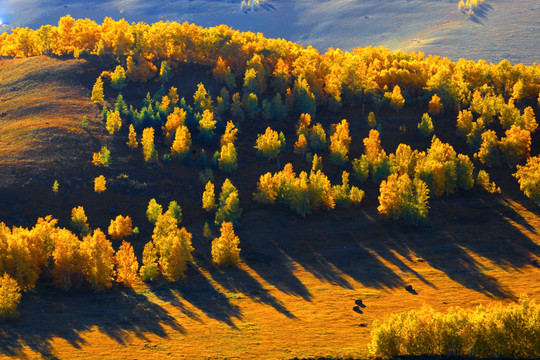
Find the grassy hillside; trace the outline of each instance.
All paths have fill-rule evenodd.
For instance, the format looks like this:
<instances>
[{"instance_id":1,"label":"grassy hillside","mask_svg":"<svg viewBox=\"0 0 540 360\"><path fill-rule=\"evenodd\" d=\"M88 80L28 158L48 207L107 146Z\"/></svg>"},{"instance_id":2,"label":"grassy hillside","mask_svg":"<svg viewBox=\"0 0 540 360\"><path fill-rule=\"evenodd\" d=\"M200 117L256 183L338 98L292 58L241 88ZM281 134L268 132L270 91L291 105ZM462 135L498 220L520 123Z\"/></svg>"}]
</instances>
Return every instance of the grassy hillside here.
<instances>
[{"instance_id":1,"label":"grassy hillside","mask_svg":"<svg viewBox=\"0 0 540 360\"><path fill-rule=\"evenodd\" d=\"M1 163L3 176L0 191L0 219L10 225L33 226L37 217L52 214L67 228L72 207L83 205L92 227L106 228L111 218L119 214L132 216L142 235L131 238L138 258L153 229L144 216L148 199L155 198L164 205L175 199L183 207L183 224L193 235L195 265L190 267L185 280L177 283L138 284L131 292L118 287L103 293L54 290L44 279L33 292L24 295L20 308L21 318L0 328L0 353L5 357L38 357L69 359L128 358L189 358L287 359L319 356L366 357L372 323L392 313L415 309L426 303L439 311L454 306L470 307L490 301L513 302L521 293L540 299L540 269L530 264L540 257L539 212L520 191L516 182L504 167L489 172L502 190L502 195L490 195L479 188L430 200L430 223L424 227L410 227L383 217L377 213L378 186L369 182L361 185L367 194L360 208L322 212L303 218L284 208L264 206L251 200L260 174L281 169L285 162L293 162L297 172L311 167L301 156L293 153L295 121L275 121L271 127L286 134L288 148L279 168L275 162L258 159L253 148L257 134L263 133L267 125L253 121L244 123L237 143L239 170L229 175L215 171L216 185L228 177L239 189L244 214L237 232L241 242L241 265L236 269L220 269L211 264L210 242L202 236L203 223L214 219L201 210L201 195L205 186L199 181L197 160L202 145L196 137L189 163L143 164L140 151L131 151L125 144L127 136L109 136L97 118L98 108L89 101L92 85L101 70L110 70L110 64L93 59L68 60L43 57L1 60L0 101ZM413 148L426 149L431 141L421 136L416 126L424 109L409 108L400 113L383 109L376 118L384 124L383 148L392 153L404 137ZM210 76L210 67L183 64L176 71L172 85L179 87L180 96L191 97L200 81L214 94L220 88ZM361 139L367 136L366 113L346 107L338 114L321 111L316 118L326 127L346 117L351 123L351 154L361 154ZM455 135L455 115L450 112L435 122L437 134L460 152L467 153L466 143ZM143 88L130 86L123 92L128 104L138 104L149 90L153 94L160 84L150 83ZM92 153L107 144L114 162L108 170L91 165ZM95 194L91 180L100 173L108 177L108 192ZM324 171L334 181L339 180L342 170L325 160ZM351 309L359 297L366 306L360 315ZM50 188L55 178L61 185L57 195ZM81 128L82 116L88 116L89 128ZM534 135L532 154L538 153L538 140ZM108 102L117 95L106 91ZM405 285L412 285L414 291L405 291Z\"/></svg>"}]
</instances>

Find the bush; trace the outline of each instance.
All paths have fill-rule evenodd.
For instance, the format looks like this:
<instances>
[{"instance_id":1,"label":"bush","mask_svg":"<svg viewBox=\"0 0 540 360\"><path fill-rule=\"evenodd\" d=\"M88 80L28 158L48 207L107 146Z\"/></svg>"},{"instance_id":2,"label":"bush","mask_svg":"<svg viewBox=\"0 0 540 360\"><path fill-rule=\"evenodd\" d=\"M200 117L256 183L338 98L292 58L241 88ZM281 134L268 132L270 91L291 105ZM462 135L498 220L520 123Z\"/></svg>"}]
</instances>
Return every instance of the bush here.
<instances>
[{"instance_id":1,"label":"bush","mask_svg":"<svg viewBox=\"0 0 540 360\"><path fill-rule=\"evenodd\" d=\"M372 353L377 355L391 358L403 355L441 355L470 356L482 358L494 357L511 358L540 358L540 305L536 304L534 300L522 296L517 304L511 304L507 306L497 305L479 306L474 309L451 308L446 314L435 312L431 307L424 307L420 310L413 310L405 313L393 314L383 322L376 321L371 334L372 338L369 348Z\"/></svg>"}]
</instances>

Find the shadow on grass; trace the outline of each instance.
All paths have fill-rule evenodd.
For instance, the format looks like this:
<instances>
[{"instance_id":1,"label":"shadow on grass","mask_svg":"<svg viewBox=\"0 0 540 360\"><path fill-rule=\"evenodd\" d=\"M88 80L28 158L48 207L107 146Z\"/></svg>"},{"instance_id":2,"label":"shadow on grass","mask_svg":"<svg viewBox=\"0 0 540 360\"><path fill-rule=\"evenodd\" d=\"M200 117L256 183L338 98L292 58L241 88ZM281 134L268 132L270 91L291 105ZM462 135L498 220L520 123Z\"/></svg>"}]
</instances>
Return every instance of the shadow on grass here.
<instances>
[{"instance_id":1,"label":"shadow on grass","mask_svg":"<svg viewBox=\"0 0 540 360\"><path fill-rule=\"evenodd\" d=\"M540 254L540 247L508 220L509 213L519 224L535 232L534 227L496 196L483 197L472 193L465 193L432 200L429 225L419 227L410 227L379 216L375 209L369 206L364 209L335 210L329 213L318 213L304 219L295 216L285 209L267 209L248 214L243 220L244 225L239 235L248 255L253 251L264 249L264 261L248 256L246 263L264 279L282 291L310 297L309 292L301 293L298 280L291 269L291 261L299 265L322 281L353 289L346 276L349 276L367 287L394 289L406 285L401 276L386 264L394 265L402 272L415 276L427 286L437 288L431 282L405 264L400 258L405 258L411 261L425 261L432 267L443 272L451 279L465 287L490 297L503 298L514 298L512 291L502 285L475 259L474 255L488 259L501 269L518 269L529 265L532 257Z\"/></svg>"},{"instance_id":2,"label":"shadow on grass","mask_svg":"<svg viewBox=\"0 0 540 360\"><path fill-rule=\"evenodd\" d=\"M52 349L52 339L57 338L65 340L78 350L86 343L80 334L96 328L119 344L127 344L131 335L146 340L148 335L156 335L162 338L169 338L164 327L171 327L174 331L184 334L185 330L165 309L147 299L146 296L129 291L112 290L104 293L66 292L45 287L34 294L24 296L20 308L21 318L16 321L3 324L0 330L0 354L12 357L23 357L22 348L27 347L47 358L55 358Z\"/></svg>"},{"instance_id":3,"label":"shadow on grass","mask_svg":"<svg viewBox=\"0 0 540 360\"><path fill-rule=\"evenodd\" d=\"M199 269L192 267L189 272L186 279L176 285L172 285L169 289L164 288L154 293L165 301L170 295L165 295L172 290L176 291L183 299L199 309L207 316L224 323L236 329L233 319L241 320L242 316L241 309L237 306L231 303L225 295L215 289L206 277ZM174 300L171 304L175 305ZM178 299L176 303L178 306Z\"/></svg>"}]
</instances>

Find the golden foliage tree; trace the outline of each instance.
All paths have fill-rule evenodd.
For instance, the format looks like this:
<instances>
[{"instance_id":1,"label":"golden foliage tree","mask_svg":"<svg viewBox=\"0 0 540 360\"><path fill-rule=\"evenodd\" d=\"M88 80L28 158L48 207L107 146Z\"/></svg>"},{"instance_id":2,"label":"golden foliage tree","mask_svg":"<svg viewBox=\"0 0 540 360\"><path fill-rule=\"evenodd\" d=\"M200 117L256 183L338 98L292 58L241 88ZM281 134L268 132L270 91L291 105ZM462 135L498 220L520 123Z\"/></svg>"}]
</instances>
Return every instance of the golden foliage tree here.
<instances>
[{"instance_id":1,"label":"golden foliage tree","mask_svg":"<svg viewBox=\"0 0 540 360\"><path fill-rule=\"evenodd\" d=\"M139 273L141 277L144 281L154 281L159 275L158 254L156 249L152 241L149 241L145 246L143 252L142 266L141 267Z\"/></svg>"},{"instance_id":2,"label":"golden foliage tree","mask_svg":"<svg viewBox=\"0 0 540 360\"><path fill-rule=\"evenodd\" d=\"M418 125L418 128L420 132L423 136L427 137L432 135L434 131L434 129L431 117L426 113L424 113L422 117L421 121Z\"/></svg>"},{"instance_id":3,"label":"golden foliage tree","mask_svg":"<svg viewBox=\"0 0 540 360\"><path fill-rule=\"evenodd\" d=\"M525 165L517 165L517 172L513 176L517 179L521 189L526 196L532 200L537 202L540 207L540 156L536 156L534 157L530 157Z\"/></svg>"},{"instance_id":4,"label":"golden foliage tree","mask_svg":"<svg viewBox=\"0 0 540 360\"><path fill-rule=\"evenodd\" d=\"M106 189L106 180L104 176L102 174L94 179L94 191L98 193L104 192Z\"/></svg>"},{"instance_id":5,"label":"golden foliage tree","mask_svg":"<svg viewBox=\"0 0 540 360\"><path fill-rule=\"evenodd\" d=\"M434 94L431 99L428 105L428 113L432 115L438 115L442 112L443 108L440 97L436 94Z\"/></svg>"},{"instance_id":6,"label":"golden foliage tree","mask_svg":"<svg viewBox=\"0 0 540 360\"><path fill-rule=\"evenodd\" d=\"M330 144L329 148L331 161L336 164L341 165L348 161L348 157L349 147L351 140L349 133L349 126L348 121L344 119L339 123L334 126L334 130L330 138Z\"/></svg>"},{"instance_id":7,"label":"golden foliage tree","mask_svg":"<svg viewBox=\"0 0 540 360\"><path fill-rule=\"evenodd\" d=\"M506 137L502 138L500 142L500 147L503 155L506 159L509 167L513 167L519 163L522 160L526 159L529 155L531 144L531 136L529 131L521 129L514 125L512 125L510 129L505 132Z\"/></svg>"},{"instance_id":8,"label":"golden foliage tree","mask_svg":"<svg viewBox=\"0 0 540 360\"><path fill-rule=\"evenodd\" d=\"M174 140L171 146L171 154L173 158L185 158L189 153L192 143L191 135L188 128L184 125L177 127Z\"/></svg>"},{"instance_id":9,"label":"golden foliage tree","mask_svg":"<svg viewBox=\"0 0 540 360\"><path fill-rule=\"evenodd\" d=\"M229 143L233 143L236 142L238 129L237 129L231 119L227 123L225 131L221 138L220 143L221 147Z\"/></svg>"},{"instance_id":10,"label":"golden foliage tree","mask_svg":"<svg viewBox=\"0 0 540 360\"><path fill-rule=\"evenodd\" d=\"M184 125L187 114L185 110L181 108L175 107L172 113L168 115L166 123L162 128L165 138L168 142L170 144L176 131L179 127Z\"/></svg>"},{"instance_id":11,"label":"golden foliage tree","mask_svg":"<svg viewBox=\"0 0 540 360\"><path fill-rule=\"evenodd\" d=\"M238 165L237 164L237 154L236 149L233 143L228 143L221 147L220 155L218 159L219 168L226 172L231 172L236 170Z\"/></svg>"},{"instance_id":12,"label":"golden foliage tree","mask_svg":"<svg viewBox=\"0 0 540 360\"><path fill-rule=\"evenodd\" d=\"M131 235L133 233L132 220L129 216L125 217L121 215L118 215L115 220L111 220L108 230L108 234L112 237L111 238L116 240L124 238Z\"/></svg>"},{"instance_id":13,"label":"golden foliage tree","mask_svg":"<svg viewBox=\"0 0 540 360\"><path fill-rule=\"evenodd\" d=\"M82 206L78 206L80 207L73 208L71 214L71 224L70 222L71 227L81 234L83 235L87 235L89 231L89 226L87 222L87 217L85 214L84 208Z\"/></svg>"},{"instance_id":14,"label":"golden foliage tree","mask_svg":"<svg viewBox=\"0 0 540 360\"><path fill-rule=\"evenodd\" d=\"M102 76L98 77L93 87L92 91L91 100L95 103L99 103L103 101L104 100L103 85L103 81L101 77Z\"/></svg>"},{"instance_id":15,"label":"golden foliage tree","mask_svg":"<svg viewBox=\"0 0 540 360\"><path fill-rule=\"evenodd\" d=\"M18 285L16 280L12 279L8 273L4 273L0 278L0 319L16 319L19 315L17 308L20 302L21 295L20 288Z\"/></svg>"},{"instance_id":16,"label":"golden foliage tree","mask_svg":"<svg viewBox=\"0 0 540 360\"><path fill-rule=\"evenodd\" d=\"M211 211L215 209L216 208L215 197L215 189L214 184L210 181L209 180L205 186L205 191L203 192L202 199L202 207L207 211Z\"/></svg>"},{"instance_id":17,"label":"golden foliage tree","mask_svg":"<svg viewBox=\"0 0 540 360\"><path fill-rule=\"evenodd\" d=\"M215 220L215 225L221 225L222 222L227 221L232 222L237 225L242 213L242 209L239 205L239 196L238 191L228 178L223 183L221 190L219 198L219 205L216 213Z\"/></svg>"},{"instance_id":18,"label":"golden foliage tree","mask_svg":"<svg viewBox=\"0 0 540 360\"><path fill-rule=\"evenodd\" d=\"M80 248L81 242L77 236L71 232L65 229L59 229L53 236L54 241L53 264L52 274L54 278L54 285L59 288L67 290L73 287L80 287L84 278L85 264L86 266L85 257Z\"/></svg>"},{"instance_id":19,"label":"golden foliage tree","mask_svg":"<svg viewBox=\"0 0 540 360\"><path fill-rule=\"evenodd\" d=\"M138 147L139 145L136 137L137 135L135 130L133 124L130 124L129 128L128 141L126 144L131 148L133 149Z\"/></svg>"},{"instance_id":20,"label":"golden foliage tree","mask_svg":"<svg viewBox=\"0 0 540 360\"><path fill-rule=\"evenodd\" d=\"M142 135L142 140L141 140L143 152L144 160L147 162L153 161L157 161L158 155L155 147L154 140L154 128L144 128Z\"/></svg>"},{"instance_id":21,"label":"golden foliage tree","mask_svg":"<svg viewBox=\"0 0 540 360\"><path fill-rule=\"evenodd\" d=\"M212 241L212 259L215 264L221 266L228 266L237 264L240 259L239 237L235 235L232 222L223 222L221 225L220 236Z\"/></svg>"},{"instance_id":22,"label":"golden foliage tree","mask_svg":"<svg viewBox=\"0 0 540 360\"><path fill-rule=\"evenodd\" d=\"M428 209L429 189L425 183L419 179L411 180L407 174L400 175L396 174L391 174L387 179L382 181L380 186L379 205L378 209L379 213L387 215L395 219L402 218L406 223L417 224L427 221Z\"/></svg>"},{"instance_id":23,"label":"golden foliage tree","mask_svg":"<svg viewBox=\"0 0 540 360\"><path fill-rule=\"evenodd\" d=\"M256 145L257 153L266 158L267 159L273 159L277 158L281 151L282 143L277 132L273 130L268 126L264 134L260 134L257 136Z\"/></svg>"},{"instance_id":24,"label":"golden foliage tree","mask_svg":"<svg viewBox=\"0 0 540 360\"><path fill-rule=\"evenodd\" d=\"M155 224L159 216L160 215L161 215L163 210L161 205L157 203L156 199L151 199L147 207L146 214L147 218L150 222Z\"/></svg>"},{"instance_id":25,"label":"golden foliage tree","mask_svg":"<svg viewBox=\"0 0 540 360\"><path fill-rule=\"evenodd\" d=\"M123 284L127 286L133 286L136 280L138 275L139 265L137 260L132 246L129 242L123 241L118 251L116 252L115 259L117 278L117 282Z\"/></svg>"},{"instance_id":26,"label":"golden foliage tree","mask_svg":"<svg viewBox=\"0 0 540 360\"><path fill-rule=\"evenodd\" d=\"M87 235L83 240L80 246L80 250L85 259L85 267L84 272L88 280L94 289L100 291L112 286L115 273L114 268L114 251L111 243L100 229L95 229L92 235Z\"/></svg>"}]
</instances>

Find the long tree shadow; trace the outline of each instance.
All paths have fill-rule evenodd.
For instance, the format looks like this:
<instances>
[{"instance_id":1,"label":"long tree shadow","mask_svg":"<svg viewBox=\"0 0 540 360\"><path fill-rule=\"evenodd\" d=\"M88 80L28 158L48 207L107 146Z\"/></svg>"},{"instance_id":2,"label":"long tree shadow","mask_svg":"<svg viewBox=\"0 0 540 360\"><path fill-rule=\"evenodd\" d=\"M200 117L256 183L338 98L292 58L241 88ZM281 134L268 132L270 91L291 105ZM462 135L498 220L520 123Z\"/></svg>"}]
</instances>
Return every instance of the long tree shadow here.
<instances>
[{"instance_id":1,"label":"long tree shadow","mask_svg":"<svg viewBox=\"0 0 540 360\"><path fill-rule=\"evenodd\" d=\"M239 307L231 303L225 295L215 289L206 277L198 268L192 268L189 272L187 279L178 284L171 287L185 300L202 311L209 317L224 323L236 329L233 319L242 320L242 313ZM157 296L163 296L158 293Z\"/></svg>"},{"instance_id":2,"label":"long tree shadow","mask_svg":"<svg viewBox=\"0 0 540 360\"><path fill-rule=\"evenodd\" d=\"M0 330L0 353L7 356L22 356L23 347L27 347L47 358L54 358L52 347L52 339L57 338L64 339L77 349L86 343L80 334L95 328L120 344L126 344L132 335L145 340L148 334L156 335L162 338L168 338L165 325L182 334L187 331L164 309L158 305L149 301L146 296L132 292L114 290L105 293L65 292L48 288L43 288L37 293L24 296L20 308L21 318L14 322L3 324Z\"/></svg>"},{"instance_id":3,"label":"long tree shadow","mask_svg":"<svg viewBox=\"0 0 540 360\"><path fill-rule=\"evenodd\" d=\"M444 272L448 277L467 288L480 292L489 297L514 298L513 292L487 273L485 266L473 258L473 253L503 268L519 269L530 264L530 259L540 253L540 247L509 221L507 215L516 212L494 195L486 199L473 193L467 193L432 200L429 225L414 228L379 216L371 204L364 208L315 214L305 219L293 216L285 209L262 210L243 219L248 230L242 230L242 239L247 239L248 247L264 249L271 265L279 275L269 275L266 271L269 265L255 262L249 265L267 281L279 288L289 290L290 284L298 281L290 269L292 263L296 263L320 279L347 288L352 288L345 275L349 276L367 287L391 289L405 285L402 278L384 263L390 263L403 272L412 274L425 284L433 288L437 287L402 261L401 257L411 260L411 254L421 258L434 268ZM521 216L513 215L518 222L534 233L536 229Z\"/></svg>"}]
</instances>

